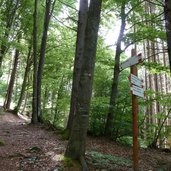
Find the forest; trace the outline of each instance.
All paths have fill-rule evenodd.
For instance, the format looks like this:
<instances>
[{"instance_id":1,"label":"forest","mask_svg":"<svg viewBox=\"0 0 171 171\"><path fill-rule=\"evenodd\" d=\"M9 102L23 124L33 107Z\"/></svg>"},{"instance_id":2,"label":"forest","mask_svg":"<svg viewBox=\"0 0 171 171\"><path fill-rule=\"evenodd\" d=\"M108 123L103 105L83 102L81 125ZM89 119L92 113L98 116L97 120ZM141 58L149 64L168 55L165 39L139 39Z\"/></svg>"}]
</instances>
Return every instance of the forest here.
<instances>
[{"instance_id":1,"label":"forest","mask_svg":"<svg viewBox=\"0 0 171 171\"><path fill-rule=\"evenodd\" d=\"M0 171L26 170L31 171L83 170L136 170L169 170L171 161L171 42L171 1L166 0L42 0L0 0L0 129ZM50 168L36 165L43 152L43 148L50 149L50 141L57 144L63 144L61 153L64 166ZM19 143L18 137L24 137L21 141L29 144L29 157L21 151L25 147L21 145L21 150L16 146L11 152L15 149L15 154L10 154L6 157L4 151L14 147L8 147L8 141L14 145ZM111 151L115 149L118 155L128 148L130 150L121 157L116 159ZM38 137L41 139L41 135L49 141L41 150ZM135 141L134 136L137 141L137 159L132 152ZM132 82L132 74L135 68L136 81ZM134 58L138 61L133 64L125 64ZM50 158L43 158L42 162L51 163ZM160 161L152 159L153 154L160 157ZM153 164L143 162L143 159L153 160ZM40 155L36 158L30 157L34 152ZM20 162L20 167L14 166L15 161ZM141 92L136 94L134 88L138 88ZM26 159L32 162L29 167ZM8 161L9 166L4 165L5 161ZM135 110L137 115L135 120L134 114ZM144 80L140 83L136 83L140 80ZM43 135L42 130L47 131ZM134 133L135 124L137 128ZM13 131L16 135L11 135ZM14 163L9 164L10 160Z\"/></svg>"}]
</instances>

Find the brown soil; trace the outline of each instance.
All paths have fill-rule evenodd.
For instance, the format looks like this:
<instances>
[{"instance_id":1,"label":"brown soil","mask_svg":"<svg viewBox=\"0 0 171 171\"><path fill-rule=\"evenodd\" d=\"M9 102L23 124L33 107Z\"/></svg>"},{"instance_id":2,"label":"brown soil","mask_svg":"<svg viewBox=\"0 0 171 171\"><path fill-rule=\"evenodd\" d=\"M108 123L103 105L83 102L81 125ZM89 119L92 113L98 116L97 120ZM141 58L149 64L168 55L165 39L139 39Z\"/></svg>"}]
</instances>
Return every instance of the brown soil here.
<instances>
[{"instance_id":1,"label":"brown soil","mask_svg":"<svg viewBox=\"0 0 171 171\"><path fill-rule=\"evenodd\" d=\"M60 134L54 131L49 131L40 125L35 126L33 125L26 124L24 120L10 113L6 113L5 115L0 116L0 171L57 171L64 170L72 171L81 170L75 167L72 163L68 162L61 161L67 144L67 141L61 139ZM103 138L95 138L89 137L87 143L87 148L86 159L88 164L89 170L104 171L111 170L115 171L120 170L127 171L132 170L132 166L123 164L121 167L117 162L118 158L113 164L110 159L110 155L117 157L121 157L121 160L124 159L131 161L132 157L132 148L123 146L117 144L112 141L107 140ZM171 171L171 153L168 153L157 150L142 149L140 152L140 170L145 171L160 171L164 170ZM93 158L91 152L95 152L96 156L97 157ZM100 156L100 154L106 154L108 158L104 158L104 156ZM69 166L73 166L69 168L65 166Z\"/></svg>"}]
</instances>

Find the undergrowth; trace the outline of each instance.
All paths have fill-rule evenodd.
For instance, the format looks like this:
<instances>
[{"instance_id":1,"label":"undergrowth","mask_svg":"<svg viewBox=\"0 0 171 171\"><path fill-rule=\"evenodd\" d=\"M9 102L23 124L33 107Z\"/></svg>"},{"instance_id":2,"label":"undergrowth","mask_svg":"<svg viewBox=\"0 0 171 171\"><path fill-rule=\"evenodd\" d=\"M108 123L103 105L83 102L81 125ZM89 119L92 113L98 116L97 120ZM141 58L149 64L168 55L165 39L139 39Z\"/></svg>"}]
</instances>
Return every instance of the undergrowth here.
<instances>
[{"instance_id":1,"label":"undergrowth","mask_svg":"<svg viewBox=\"0 0 171 171\"><path fill-rule=\"evenodd\" d=\"M132 161L123 157L113 156L109 154L104 154L94 151L92 151L87 153L87 162L91 165L95 166L97 169L101 168L111 170L115 168L118 169L124 167L132 167Z\"/></svg>"}]
</instances>

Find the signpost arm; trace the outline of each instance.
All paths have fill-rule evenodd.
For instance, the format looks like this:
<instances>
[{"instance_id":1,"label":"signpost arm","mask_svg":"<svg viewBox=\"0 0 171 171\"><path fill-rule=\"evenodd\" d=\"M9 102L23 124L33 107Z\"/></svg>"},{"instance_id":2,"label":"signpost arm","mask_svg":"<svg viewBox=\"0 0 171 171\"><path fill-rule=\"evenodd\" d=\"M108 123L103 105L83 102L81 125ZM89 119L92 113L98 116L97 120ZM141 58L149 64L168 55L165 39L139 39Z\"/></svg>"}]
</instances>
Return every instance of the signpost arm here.
<instances>
[{"instance_id":1,"label":"signpost arm","mask_svg":"<svg viewBox=\"0 0 171 171\"><path fill-rule=\"evenodd\" d=\"M138 171L138 150L139 152L138 147L138 103L137 96L132 94L132 110L133 126L133 165L134 171ZM132 65L134 66L131 66L131 74L133 74L137 76L138 74L136 65ZM135 56L136 54L135 49L132 49L131 54L131 56Z\"/></svg>"}]
</instances>

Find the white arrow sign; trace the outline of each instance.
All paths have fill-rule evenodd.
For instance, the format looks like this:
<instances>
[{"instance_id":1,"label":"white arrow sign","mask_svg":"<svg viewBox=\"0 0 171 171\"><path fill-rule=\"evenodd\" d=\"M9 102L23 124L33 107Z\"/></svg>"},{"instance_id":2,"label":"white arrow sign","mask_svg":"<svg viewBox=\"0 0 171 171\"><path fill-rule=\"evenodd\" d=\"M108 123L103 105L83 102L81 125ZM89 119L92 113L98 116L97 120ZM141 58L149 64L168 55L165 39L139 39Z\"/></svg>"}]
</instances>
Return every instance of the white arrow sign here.
<instances>
[{"instance_id":1,"label":"white arrow sign","mask_svg":"<svg viewBox=\"0 0 171 171\"><path fill-rule=\"evenodd\" d=\"M129 78L130 82L135 85L142 88L144 87L143 84L143 80L138 78L138 77L132 74L130 74L128 78Z\"/></svg>"},{"instance_id":2,"label":"white arrow sign","mask_svg":"<svg viewBox=\"0 0 171 171\"><path fill-rule=\"evenodd\" d=\"M145 94L144 89L134 85L131 85L131 94L144 98L145 96Z\"/></svg>"},{"instance_id":3,"label":"white arrow sign","mask_svg":"<svg viewBox=\"0 0 171 171\"><path fill-rule=\"evenodd\" d=\"M131 57L129 58L121 64L121 68L124 69L128 67L132 66L141 62L142 62L142 54L141 53L136 56Z\"/></svg>"}]
</instances>

